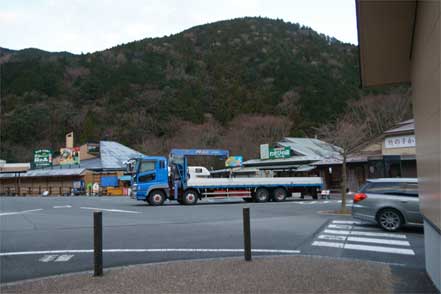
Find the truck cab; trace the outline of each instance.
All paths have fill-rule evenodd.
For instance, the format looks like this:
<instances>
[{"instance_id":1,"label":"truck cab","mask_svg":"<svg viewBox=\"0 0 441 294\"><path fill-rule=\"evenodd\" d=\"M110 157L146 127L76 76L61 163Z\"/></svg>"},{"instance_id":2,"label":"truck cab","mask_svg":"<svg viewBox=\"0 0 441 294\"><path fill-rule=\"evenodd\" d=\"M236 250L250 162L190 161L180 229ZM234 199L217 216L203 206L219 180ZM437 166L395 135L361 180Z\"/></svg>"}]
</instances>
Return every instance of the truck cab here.
<instances>
[{"instance_id":1,"label":"truck cab","mask_svg":"<svg viewBox=\"0 0 441 294\"><path fill-rule=\"evenodd\" d=\"M167 158L160 156L144 156L137 159L134 168L134 175L132 179L132 198L136 198L138 200L144 200L154 205L155 204L161 205L164 200L169 196L169 175L168 162ZM157 199L157 203L153 202Z\"/></svg>"}]
</instances>

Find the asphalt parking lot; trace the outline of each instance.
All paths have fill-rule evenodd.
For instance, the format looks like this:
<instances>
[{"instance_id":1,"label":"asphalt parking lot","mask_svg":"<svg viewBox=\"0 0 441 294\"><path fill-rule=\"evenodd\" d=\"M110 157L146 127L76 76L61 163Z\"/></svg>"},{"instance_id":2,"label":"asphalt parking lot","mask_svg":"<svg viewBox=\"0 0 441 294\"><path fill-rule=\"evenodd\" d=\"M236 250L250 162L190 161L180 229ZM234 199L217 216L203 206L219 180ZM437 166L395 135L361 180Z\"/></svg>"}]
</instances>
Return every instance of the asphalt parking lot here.
<instances>
[{"instance_id":1,"label":"asphalt parking lot","mask_svg":"<svg viewBox=\"0 0 441 294\"><path fill-rule=\"evenodd\" d=\"M348 216L327 215L319 212L336 209L341 205L338 199L313 201L297 199L280 203L267 203L259 204L227 201L203 202L195 206L181 206L171 201L162 207L153 207L126 197L2 197L0 201L0 219L1 245L0 262L2 283L92 269L92 250L93 246L92 215L95 210L103 210L104 238L104 267L111 267L134 264L179 260L239 256L243 254L242 207L250 207L251 214L252 246L254 255L316 255L366 260L395 264L418 269L424 269L423 228L408 228L396 233L386 233L375 226L360 223Z\"/></svg>"}]
</instances>

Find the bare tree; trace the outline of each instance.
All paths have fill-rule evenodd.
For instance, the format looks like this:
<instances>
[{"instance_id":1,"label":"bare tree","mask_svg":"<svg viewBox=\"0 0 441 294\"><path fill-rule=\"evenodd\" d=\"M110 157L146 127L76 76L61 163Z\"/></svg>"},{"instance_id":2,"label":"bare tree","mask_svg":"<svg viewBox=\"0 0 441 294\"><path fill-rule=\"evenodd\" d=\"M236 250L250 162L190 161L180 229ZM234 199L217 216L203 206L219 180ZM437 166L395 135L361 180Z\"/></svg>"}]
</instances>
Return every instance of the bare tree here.
<instances>
[{"instance_id":1,"label":"bare tree","mask_svg":"<svg viewBox=\"0 0 441 294\"><path fill-rule=\"evenodd\" d=\"M318 138L335 146L332 147L339 158L334 159L342 162L342 177L341 181L342 199L341 211L346 213L347 179L347 162L348 156L358 151L372 140L383 134L386 130L391 128L399 122L407 118L411 115L411 104L409 94L401 95L396 94L388 95L381 95L364 97L363 99L355 101L349 104L346 114L335 122L322 126L316 130Z\"/></svg>"},{"instance_id":2,"label":"bare tree","mask_svg":"<svg viewBox=\"0 0 441 294\"><path fill-rule=\"evenodd\" d=\"M342 162L342 168L341 191L342 195L341 210L342 213L346 212L347 180L347 161L348 155L356 151L366 138L365 135L366 124L357 125L344 118L339 120L335 124L329 125L325 125L317 129L317 133L319 138L331 144L330 147L337 156L331 159L337 160Z\"/></svg>"}]
</instances>

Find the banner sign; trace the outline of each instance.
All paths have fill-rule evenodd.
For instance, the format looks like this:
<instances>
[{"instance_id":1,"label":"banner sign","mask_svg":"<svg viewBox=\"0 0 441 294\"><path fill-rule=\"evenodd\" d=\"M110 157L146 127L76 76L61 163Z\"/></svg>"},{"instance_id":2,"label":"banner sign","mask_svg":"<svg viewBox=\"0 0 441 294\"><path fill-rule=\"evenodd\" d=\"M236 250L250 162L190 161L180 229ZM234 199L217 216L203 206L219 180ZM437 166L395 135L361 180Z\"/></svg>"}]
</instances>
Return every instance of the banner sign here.
<instances>
[{"instance_id":1,"label":"banner sign","mask_svg":"<svg viewBox=\"0 0 441 294\"><path fill-rule=\"evenodd\" d=\"M272 159L276 159L289 158L290 156L290 147L283 147L279 148L269 148L269 158Z\"/></svg>"},{"instance_id":2,"label":"banner sign","mask_svg":"<svg viewBox=\"0 0 441 294\"><path fill-rule=\"evenodd\" d=\"M290 158L291 156L291 151L290 147L286 147L272 148L269 147L269 144L264 144L260 145L260 159L277 159Z\"/></svg>"},{"instance_id":3,"label":"banner sign","mask_svg":"<svg viewBox=\"0 0 441 294\"><path fill-rule=\"evenodd\" d=\"M38 150L34 150L34 155L33 166L37 168L48 167L52 166L52 151L49 149L40 149Z\"/></svg>"},{"instance_id":4,"label":"banner sign","mask_svg":"<svg viewBox=\"0 0 441 294\"><path fill-rule=\"evenodd\" d=\"M385 139L385 148L401 148L416 147L416 144L415 135L408 135L406 136L402 136L390 137Z\"/></svg>"},{"instance_id":5,"label":"banner sign","mask_svg":"<svg viewBox=\"0 0 441 294\"><path fill-rule=\"evenodd\" d=\"M229 156L225 163L226 168L227 167L239 167L241 166L243 161L243 157L241 156Z\"/></svg>"},{"instance_id":6,"label":"banner sign","mask_svg":"<svg viewBox=\"0 0 441 294\"><path fill-rule=\"evenodd\" d=\"M100 147L99 149L100 145L97 143L88 143L87 146L87 152L90 154L98 154L100 151Z\"/></svg>"},{"instance_id":7,"label":"banner sign","mask_svg":"<svg viewBox=\"0 0 441 294\"><path fill-rule=\"evenodd\" d=\"M74 147L72 148L61 148L60 151L60 165L79 165L80 163L80 147Z\"/></svg>"}]
</instances>

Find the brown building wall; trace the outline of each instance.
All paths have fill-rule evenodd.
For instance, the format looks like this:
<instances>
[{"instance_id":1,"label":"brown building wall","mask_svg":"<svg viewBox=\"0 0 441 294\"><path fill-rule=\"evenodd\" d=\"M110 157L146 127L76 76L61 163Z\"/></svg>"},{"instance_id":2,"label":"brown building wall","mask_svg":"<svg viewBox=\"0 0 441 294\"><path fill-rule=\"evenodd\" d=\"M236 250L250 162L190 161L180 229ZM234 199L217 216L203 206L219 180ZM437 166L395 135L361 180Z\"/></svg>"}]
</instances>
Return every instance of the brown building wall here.
<instances>
[{"instance_id":1,"label":"brown building wall","mask_svg":"<svg viewBox=\"0 0 441 294\"><path fill-rule=\"evenodd\" d=\"M424 216L440 229L441 227L441 214L440 157L441 157L440 146L441 137L440 120L440 5L439 1L418 1L416 24L413 47L411 74L413 92L416 129L417 158L418 164L418 173L420 181L420 206Z\"/></svg>"}]
</instances>

